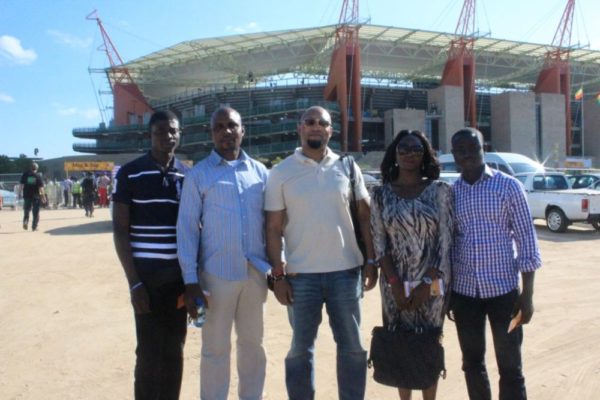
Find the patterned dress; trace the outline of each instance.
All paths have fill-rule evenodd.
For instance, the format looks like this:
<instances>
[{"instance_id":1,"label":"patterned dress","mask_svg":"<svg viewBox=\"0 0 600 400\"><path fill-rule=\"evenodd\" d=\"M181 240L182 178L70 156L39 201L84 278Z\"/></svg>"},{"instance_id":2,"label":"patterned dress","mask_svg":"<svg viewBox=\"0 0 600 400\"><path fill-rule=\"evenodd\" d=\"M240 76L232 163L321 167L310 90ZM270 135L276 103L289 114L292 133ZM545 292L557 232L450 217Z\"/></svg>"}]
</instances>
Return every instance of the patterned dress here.
<instances>
[{"instance_id":1,"label":"patterned dress","mask_svg":"<svg viewBox=\"0 0 600 400\"><path fill-rule=\"evenodd\" d=\"M453 230L452 188L444 182L435 180L429 183L418 197L411 199L406 199L397 195L389 183L374 189L371 204L371 227L375 252L378 259L387 254L391 255L395 269L401 281L418 281L431 266L438 270L444 282L444 287L448 293L451 274L450 253L452 244ZM381 273L380 285L382 297L384 324L410 329L416 326L425 328L432 327L442 327L444 316L444 308L445 296L432 297L415 311L398 310L390 288Z\"/></svg>"}]
</instances>

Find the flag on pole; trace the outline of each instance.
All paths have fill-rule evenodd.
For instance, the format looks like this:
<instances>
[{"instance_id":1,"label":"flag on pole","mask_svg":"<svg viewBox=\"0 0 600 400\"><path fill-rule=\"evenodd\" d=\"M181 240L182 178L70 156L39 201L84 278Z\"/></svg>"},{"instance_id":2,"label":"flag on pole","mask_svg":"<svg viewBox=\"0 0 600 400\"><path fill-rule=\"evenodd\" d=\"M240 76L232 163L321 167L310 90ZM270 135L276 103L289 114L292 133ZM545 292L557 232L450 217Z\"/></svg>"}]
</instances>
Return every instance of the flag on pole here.
<instances>
[{"instance_id":1,"label":"flag on pole","mask_svg":"<svg viewBox=\"0 0 600 400\"><path fill-rule=\"evenodd\" d=\"M583 93L583 89L581 86L576 92L574 96L575 100L582 100L584 95Z\"/></svg>"}]
</instances>

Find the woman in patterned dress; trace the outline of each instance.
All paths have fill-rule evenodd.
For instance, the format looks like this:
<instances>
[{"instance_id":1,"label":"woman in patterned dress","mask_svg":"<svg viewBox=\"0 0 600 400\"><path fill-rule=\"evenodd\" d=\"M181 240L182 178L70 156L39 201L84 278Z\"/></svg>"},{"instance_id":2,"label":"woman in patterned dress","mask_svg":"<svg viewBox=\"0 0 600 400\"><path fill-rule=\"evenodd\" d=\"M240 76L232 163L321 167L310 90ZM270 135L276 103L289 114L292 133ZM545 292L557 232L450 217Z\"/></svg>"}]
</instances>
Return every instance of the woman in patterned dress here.
<instances>
[{"instance_id":1,"label":"woman in patterned dress","mask_svg":"<svg viewBox=\"0 0 600 400\"><path fill-rule=\"evenodd\" d=\"M437 285L442 280L444 288L449 288L450 272L450 253L453 231L452 191L450 185L438 180L440 167L431 145L421 132L402 130L387 148L381 167L383 185L374 190L371 202L371 227L376 256L382 271L380 280L384 325L389 328L407 330L441 328L444 320L446 296L431 296L431 284ZM437 381L423 392L423 400L436 399ZM411 399L411 387L398 387L401 400ZM405 291L406 282L410 282L414 287L407 297Z\"/></svg>"}]
</instances>

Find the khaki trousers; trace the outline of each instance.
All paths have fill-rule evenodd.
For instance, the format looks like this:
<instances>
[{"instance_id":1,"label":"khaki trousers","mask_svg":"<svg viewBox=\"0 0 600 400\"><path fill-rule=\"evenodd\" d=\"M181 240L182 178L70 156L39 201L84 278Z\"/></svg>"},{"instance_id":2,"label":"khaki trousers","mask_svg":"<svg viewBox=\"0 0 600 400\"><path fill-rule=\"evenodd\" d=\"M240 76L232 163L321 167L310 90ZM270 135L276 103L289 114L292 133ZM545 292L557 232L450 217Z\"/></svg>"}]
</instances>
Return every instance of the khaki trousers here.
<instances>
[{"instance_id":1,"label":"khaki trousers","mask_svg":"<svg viewBox=\"0 0 600 400\"><path fill-rule=\"evenodd\" d=\"M201 272L201 285L203 290L211 293L208 299L210 308L206 310L206 321L202 329L202 342L200 376L200 396L202 400L227 400L229 391L230 375L231 332L235 322L237 357L237 368L239 380L238 389L239 400L260 400L262 396L265 378L266 358L263 342L263 312L267 296L266 275L248 263L248 278L243 281L226 281L206 272Z\"/></svg>"}]
</instances>

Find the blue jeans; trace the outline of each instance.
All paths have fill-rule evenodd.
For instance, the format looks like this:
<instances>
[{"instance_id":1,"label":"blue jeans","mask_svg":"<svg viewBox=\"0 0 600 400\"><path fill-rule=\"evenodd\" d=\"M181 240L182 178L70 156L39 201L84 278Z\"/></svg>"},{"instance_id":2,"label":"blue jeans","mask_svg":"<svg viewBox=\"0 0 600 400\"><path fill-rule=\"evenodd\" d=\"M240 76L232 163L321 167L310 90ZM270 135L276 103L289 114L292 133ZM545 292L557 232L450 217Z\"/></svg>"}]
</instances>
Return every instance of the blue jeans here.
<instances>
[{"instance_id":1,"label":"blue jeans","mask_svg":"<svg viewBox=\"0 0 600 400\"><path fill-rule=\"evenodd\" d=\"M523 330L520 326L509 334L507 330L511 319L511 314L519 292L515 290L504 295L486 299L467 297L454 292L451 298L451 307L454 314L458 337L463 357L463 367L470 400L491 400L491 390L484 359L486 346L485 337L486 315L489 319L494 343L495 353L500 375L499 388L499 400L523 400L527 399L524 377L522 371L521 348L523 337Z\"/></svg>"},{"instance_id":2,"label":"blue jeans","mask_svg":"<svg viewBox=\"0 0 600 400\"><path fill-rule=\"evenodd\" d=\"M362 293L362 281L359 267L348 270L326 273L318 273L287 275L293 290L293 302L288 308L288 317L293 330L292 346L285 360L286 370L286 383L289 400L307 400L314 399L315 393L314 368L314 345L319 325L322 320L322 305L325 304L337 349L337 371L338 393L340 400L359 400L364 398L366 381L367 353L362 347L359 328L360 322L360 307L359 303Z\"/></svg>"}]
</instances>

